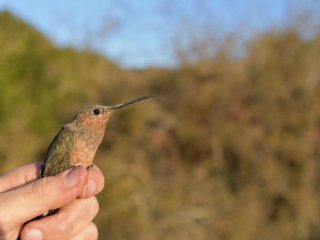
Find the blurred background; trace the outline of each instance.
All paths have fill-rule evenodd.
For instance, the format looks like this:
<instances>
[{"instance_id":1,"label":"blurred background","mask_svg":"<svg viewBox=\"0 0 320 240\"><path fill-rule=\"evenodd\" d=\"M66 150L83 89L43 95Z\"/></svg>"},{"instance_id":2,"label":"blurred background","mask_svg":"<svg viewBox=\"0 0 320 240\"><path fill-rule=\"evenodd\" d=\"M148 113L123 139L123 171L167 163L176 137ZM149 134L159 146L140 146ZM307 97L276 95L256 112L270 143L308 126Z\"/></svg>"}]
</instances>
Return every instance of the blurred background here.
<instances>
[{"instance_id":1,"label":"blurred background","mask_svg":"<svg viewBox=\"0 0 320 240\"><path fill-rule=\"evenodd\" d=\"M108 126L107 134L94 160L106 176L106 189L98 196L101 207L96 222L99 228L100 239L198 239L246 240L291 239L320 240L320 0L246 1L242 0L138 1L121 0L115 1L61 1L18 1L0 0L0 168L2 173L27 163L41 161L50 142L62 125L68 122L79 108L90 103L110 105L150 93L159 93L156 98L124 109L113 116Z\"/></svg>"}]
</instances>

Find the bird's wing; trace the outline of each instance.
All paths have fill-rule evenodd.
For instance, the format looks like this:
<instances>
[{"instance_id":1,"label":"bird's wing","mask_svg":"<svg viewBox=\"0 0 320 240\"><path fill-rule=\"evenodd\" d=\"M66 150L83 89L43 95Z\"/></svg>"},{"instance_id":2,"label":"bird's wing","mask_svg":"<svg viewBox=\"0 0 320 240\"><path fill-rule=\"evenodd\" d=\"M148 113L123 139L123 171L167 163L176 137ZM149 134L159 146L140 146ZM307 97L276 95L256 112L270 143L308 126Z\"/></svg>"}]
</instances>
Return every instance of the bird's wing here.
<instances>
[{"instance_id":1,"label":"bird's wing","mask_svg":"<svg viewBox=\"0 0 320 240\"><path fill-rule=\"evenodd\" d=\"M57 174L71 167L72 167L70 161L70 152L73 142L73 133L65 127L63 127L55 137L50 144L45 157L44 164L41 170L41 177L50 176L56 175Z\"/></svg>"}]
</instances>

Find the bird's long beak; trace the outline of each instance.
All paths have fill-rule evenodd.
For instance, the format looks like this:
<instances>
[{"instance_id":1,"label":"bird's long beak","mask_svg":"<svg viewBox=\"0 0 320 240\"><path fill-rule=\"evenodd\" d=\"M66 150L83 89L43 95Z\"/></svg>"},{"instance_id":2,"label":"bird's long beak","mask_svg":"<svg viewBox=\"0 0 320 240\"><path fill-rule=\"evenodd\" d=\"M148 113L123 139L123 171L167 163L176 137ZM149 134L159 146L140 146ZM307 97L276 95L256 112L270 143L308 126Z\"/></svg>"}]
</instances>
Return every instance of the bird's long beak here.
<instances>
[{"instance_id":1,"label":"bird's long beak","mask_svg":"<svg viewBox=\"0 0 320 240\"><path fill-rule=\"evenodd\" d=\"M145 96L134 99L124 103L119 104L109 107L109 109L113 111L121 108L126 106L137 102L140 101L156 96L158 94L152 94Z\"/></svg>"}]
</instances>

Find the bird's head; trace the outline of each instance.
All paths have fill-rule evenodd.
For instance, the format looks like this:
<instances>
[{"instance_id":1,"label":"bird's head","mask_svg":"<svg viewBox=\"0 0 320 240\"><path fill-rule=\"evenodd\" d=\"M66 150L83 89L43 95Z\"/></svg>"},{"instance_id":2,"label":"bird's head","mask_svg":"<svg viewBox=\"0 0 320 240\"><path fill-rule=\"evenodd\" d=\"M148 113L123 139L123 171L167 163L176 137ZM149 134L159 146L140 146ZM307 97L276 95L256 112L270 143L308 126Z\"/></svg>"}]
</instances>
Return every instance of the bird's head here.
<instances>
[{"instance_id":1,"label":"bird's head","mask_svg":"<svg viewBox=\"0 0 320 240\"><path fill-rule=\"evenodd\" d=\"M111 106L93 105L88 106L78 111L73 120L75 121L77 126L81 127L82 129L95 130L100 130L104 131L106 127L107 123L113 112L121 108L126 106L137 102L143 100L156 96L156 94L152 94L145 96L134 99L130 101L115 105Z\"/></svg>"}]
</instances>

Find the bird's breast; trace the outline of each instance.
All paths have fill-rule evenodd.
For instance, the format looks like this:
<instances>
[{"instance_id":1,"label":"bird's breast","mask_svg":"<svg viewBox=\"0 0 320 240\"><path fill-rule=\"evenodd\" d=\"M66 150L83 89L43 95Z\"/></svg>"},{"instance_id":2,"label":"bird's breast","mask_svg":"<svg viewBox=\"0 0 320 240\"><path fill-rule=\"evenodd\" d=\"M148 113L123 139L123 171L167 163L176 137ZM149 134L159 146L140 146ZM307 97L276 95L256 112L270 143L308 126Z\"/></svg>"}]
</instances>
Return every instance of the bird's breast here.
<instances>
[{"instance_id":1,"label":"bird's breast","mask_svg":"<svg viewBox=\"0 0 320 240\"><path fill-rule=\"evenodd\" d=\"M88 141L88 139L84 138L75 138L73 146L71 150L70 159L71 162L73 166L81 165L85 167L90 166L92 163L94 156L99 145L93 142Z\"/></svg>"},{"instance_id":2,"label":"bird's breast","mask_svg":"<svg viewBox=\"0 0 320 240\"><path fill-rule=\"evenodd\" d=\"M100 145L104 136L106 124L100 126L100 124L94 127L90 126L92 125L79 127L79 126L70 124L69 128L70 128L73 133L73 145L70 152L70 161L73 166L81 165L86 167L91 165L95 154L99 145Z\"/></svg>"}]
</instances>

